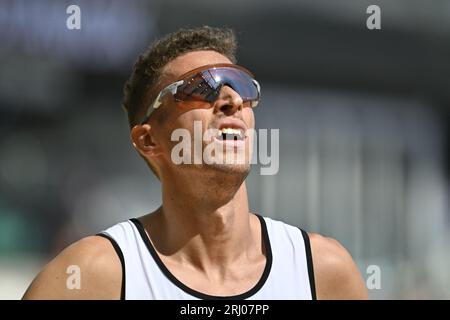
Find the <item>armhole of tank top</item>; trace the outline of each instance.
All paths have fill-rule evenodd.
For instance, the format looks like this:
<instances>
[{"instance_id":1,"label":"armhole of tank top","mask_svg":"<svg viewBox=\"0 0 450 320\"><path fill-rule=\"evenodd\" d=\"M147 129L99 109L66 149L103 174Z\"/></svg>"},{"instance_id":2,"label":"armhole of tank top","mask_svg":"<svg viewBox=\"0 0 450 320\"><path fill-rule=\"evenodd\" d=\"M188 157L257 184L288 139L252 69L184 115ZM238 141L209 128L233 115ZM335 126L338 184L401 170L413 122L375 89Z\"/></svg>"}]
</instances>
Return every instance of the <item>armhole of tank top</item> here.
<instances>
[{"instance_id":1,"label":"armhole of tank top","mask_svg":"<svg viewBox=\"0 0 450 320\"><path fill-rule=\"evenodd\" d=\"M121 263L122 269L122 274L121 289L120 300L125 300L125 285L126 281L125 274L125 262L123 254L121 249L115 240L109 235L105 233L99 233L95 236L99 236L109 240L111 243Z\"/></svg>"},{"instance_id":2,"label":"armhole of tank top","mask_svg":"<svg viewBox=\"0 0 450 320\"><path fill-rule=\"evenodd\" d=\"M316 291L313 262L312 255L312 254L309 236L307 232L300 228L298 228L301 232L304 241L306 257L308 273L310 288L312 299L313 300L317 300Z\"/></svg>"}]
</instances>

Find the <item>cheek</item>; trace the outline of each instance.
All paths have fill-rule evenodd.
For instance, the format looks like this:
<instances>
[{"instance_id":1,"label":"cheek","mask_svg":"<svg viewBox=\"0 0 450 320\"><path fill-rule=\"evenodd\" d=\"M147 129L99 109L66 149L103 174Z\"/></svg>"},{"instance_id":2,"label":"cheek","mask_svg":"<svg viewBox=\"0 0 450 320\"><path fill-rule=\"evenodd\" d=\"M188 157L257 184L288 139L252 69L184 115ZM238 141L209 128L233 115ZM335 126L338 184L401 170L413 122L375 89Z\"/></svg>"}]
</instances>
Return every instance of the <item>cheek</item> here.
<instances>
[{"instance_id":1,"label":"cheek","mask_svg":"<svg viewBox=\"0 0 450 320\"><path fill-rule=\"evenodd\" d=\"M186 129L192 133L194 133L194 125L201 126L202 131L204 131L208 123L211 116L211 110L205 109L193 109L183 113L176 119L175 124L176 128L182 128Z\"/></svg>"},{"instance_id":2,"label":"cheek","mask_svg":"<svg viewBox=\"0 0 450 320\"><path fill-rule=\"evenodd\" d=\"M246 123L247 127L253 129L255 126L255 121L253 108L248 107L243 109L243 114L242 112L244 122Z\"/></svg>"},{"instance_id":3,"label":"cheek","mask_svg":"<svg viewBox=\"0 0 450 320\"><path fill-rule=\"evenodd\" d=\"M185 129L192 133L194 132L194 123L199 120L203 126L207 123L210 116L210 110L206 109L192 109L188 110L179 106L173 110L170 110L165 117L165 121L161 126L161 133L160 138L170 141L173 132L178 129Z\"/></svg>"},{"instance_id":4,"label":"cheek","mask_svg":"<svg viewBox=\"0 0 450 320\"><path fill-rule=\"evenodd\" d=\"M165 153L169 153L172 148L173 141L172 143L171 138L171 136L173 131L171 128L165 127L164 129L160 129L156 135L155 136L158 141L158 143L164 152Z\"/></svg>"},{"instance_id":5,"label":"cheek","mask_svg":"<svg viewBox=\"0 0 450 320\"><path fill-rule=\"evenodd\" d=\"M190 140L191 142L191 146L193 146L194 140L200 138L201 140L211 117L210 110L200 109L193 109L178 115L172 118L159 137L160 143L166 154L171 154L173 147L183 141ZM174 138L172 142L172 134Z\"/></svg>"}]
</instances>

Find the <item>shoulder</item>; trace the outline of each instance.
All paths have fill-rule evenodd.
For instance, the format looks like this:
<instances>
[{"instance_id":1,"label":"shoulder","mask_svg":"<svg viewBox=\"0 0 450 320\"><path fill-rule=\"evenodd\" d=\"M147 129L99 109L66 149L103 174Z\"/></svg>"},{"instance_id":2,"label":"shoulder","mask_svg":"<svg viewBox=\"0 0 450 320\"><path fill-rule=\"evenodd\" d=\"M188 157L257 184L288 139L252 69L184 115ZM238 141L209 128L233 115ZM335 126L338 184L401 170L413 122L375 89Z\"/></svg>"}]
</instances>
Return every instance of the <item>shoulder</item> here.
<instances>
[{"instance_id":1,"label":"shoulder","mask_svg":"<svg viewBox=\"0 0 450 320\"><path fill-rule=\"evenodd\" d=\"M62 252L46 265L43 269L36 277L24 295L23 299L120 299L122 276L122 268L120 260L112 244L109 240L99 236L91 236L82 239L66 248Z\"/></svg>"},{"instance_id":2,"label":"shoulder","mask_svg":"<svg viewBox=\"0 0 450 320\"><path fill-rule=\"evenodd\" d=\"M359 270L348 251L336 240L313 233L309 233L314 270L316 289L318 299L367 299L367 291Z\"/></svg>"}]
</instances>

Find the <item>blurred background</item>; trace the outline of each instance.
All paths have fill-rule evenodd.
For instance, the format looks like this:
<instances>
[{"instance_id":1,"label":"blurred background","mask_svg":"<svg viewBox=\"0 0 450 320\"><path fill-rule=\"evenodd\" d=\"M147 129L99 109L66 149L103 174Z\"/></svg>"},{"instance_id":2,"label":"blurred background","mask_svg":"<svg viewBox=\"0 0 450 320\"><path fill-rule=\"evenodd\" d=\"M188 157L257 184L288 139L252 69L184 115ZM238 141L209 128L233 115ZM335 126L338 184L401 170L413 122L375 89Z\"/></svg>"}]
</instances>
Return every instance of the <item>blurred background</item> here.
<instances>
[{"instance_id":1,"label":"blurred background","mask_svg":"<svg viewBox=\"0 0 450 320\"><path fill-rule=\"evenodd\" d=\"M160 205L159 183L130 144L127 120L121 107L122 89L136 58L155 38L179 28L204 25L232 27L239 39L238 62L253 71L262 86L262 101L255 111L258 128L280 128L280 169L276 176L260 176L257 164L247 180L251 206L255 212L335 238L349 250L366 280L369 265L379 266L381 273L381 288L368 291L373 299L450 298L450 213L449 209L450 147L450 1L446 0L337 0L220 1L192 0L113 1L0 0L0 299L18 299L44 264L68 244L124 220L150 212ZM81 7L81 30L68 30L66 7L75 3ZM373 3L381 7L381 30L368 30L366 8Z\"/></svg>"}]
</instances>

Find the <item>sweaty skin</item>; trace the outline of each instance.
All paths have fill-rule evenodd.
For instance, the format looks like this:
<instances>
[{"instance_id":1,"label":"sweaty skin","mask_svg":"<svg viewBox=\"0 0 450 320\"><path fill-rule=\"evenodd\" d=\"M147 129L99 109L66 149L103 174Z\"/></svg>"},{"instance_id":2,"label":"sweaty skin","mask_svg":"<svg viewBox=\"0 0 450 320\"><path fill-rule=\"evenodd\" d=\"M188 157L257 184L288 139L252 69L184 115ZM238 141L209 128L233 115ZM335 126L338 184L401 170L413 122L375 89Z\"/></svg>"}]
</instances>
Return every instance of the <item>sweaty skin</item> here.
<instances>
[{"instance_id":1,"label":"sweaty skin","mask_svg":"<svg viewBox=\"0 0 450 320\"><path fill-rule=\"evenodd\" d=\"M140 218L146 229L154 246L165 265L179 280L192 289L214 296L231 296L245 292L252 288L262 276L266 261L259 220L249 209L245 179L250 169L250 164L230 165L224 164L174 165L170 157L175 142L170 141L170 133L177 128L185 128L193 133L193 121L201 121L204 129L217 127L224 121L233 120L244 124L248 128L255 128L253 109L244 106L241 97L229 87L223 87L218 100L209 108L188 109L175 102L171 95L165 95L162 104L146 124L133 127L131 131L131 140L137 151L156 167L162 188L162 205L157 210ZM92 236L80 240L67 248L43 268L25 292L24 299L120 299L122 272L119 259L109 240L96 236ZM367 293L362 277L349 253L335 240L315 234L310 234L317 295L318 299L367 299ZM188 71L204 65L218 63L232 63L229 59L216 51L195 51L184 54L169 62L164 68L159 89L163 88ZM66 283L68 276L66 272L69 265L77 265L81 269L81 289L68 289ZM246 148L251 143L247 139Z\"/></svg>"}]
</instances>

